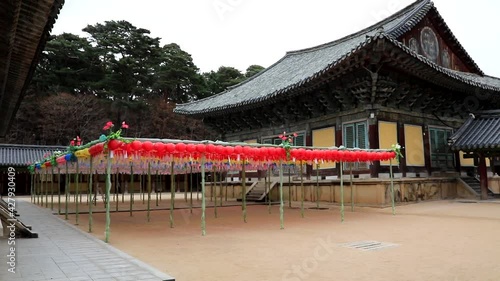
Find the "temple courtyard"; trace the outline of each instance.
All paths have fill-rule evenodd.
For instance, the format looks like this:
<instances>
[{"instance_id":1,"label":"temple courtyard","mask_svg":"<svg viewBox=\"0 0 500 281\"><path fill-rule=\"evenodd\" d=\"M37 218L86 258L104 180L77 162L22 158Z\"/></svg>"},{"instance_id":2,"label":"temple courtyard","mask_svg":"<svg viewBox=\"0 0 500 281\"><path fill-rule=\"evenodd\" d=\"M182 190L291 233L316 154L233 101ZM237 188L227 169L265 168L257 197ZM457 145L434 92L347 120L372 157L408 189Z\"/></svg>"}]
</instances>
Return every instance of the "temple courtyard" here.
<instances>
[{"instance_id":1,"label":"temple courtyard","mask_svg":"<svg viewBox=\"0 0 500 281\"><path fill-rule=\"evenodd\" d=\"M111 212L111 230L110 245L147 264L182 281L187 280L345 280L426 281L431 280L470 281L500 280L500 238L500 201L451 200L447 201L431 201L397 206L394 217L391 208L376 208L356 206L353 213L350 205L345 206L345 220L341 223L340 206L323 203L320 210L314 208L315 204L305 203L305 218L301 217L300 202L294 203L291 209L285 202L285 229L280 230L279 215L279 206L255 205L248 205L247 223L243 222L241 205L235 201L222 202L225 207L217 207L217 219L212 207L207 209L207 235L203 237L200 230L201 212L199 208L190 209L180 193L177 198L174 216L174 227L170 229L168 195L164 194L158 206L151 200L151 207L164 210L152 210L148 221L146 207L137 196L132 217L127 209L128 201L119 202L119 212ZM100 240L104 239L105 215L102 202L94 207L92 234ZM80 213L78 225L82 232L88 232L88 214ZM67 223L76 224L74 212L75 203L71 201ZM78 210L84 211L88 208L84 199ZM194 205L201 203L194 198ZM60 215L61 220L65 220L65 215Z\"/></svg>"}]
</instances>

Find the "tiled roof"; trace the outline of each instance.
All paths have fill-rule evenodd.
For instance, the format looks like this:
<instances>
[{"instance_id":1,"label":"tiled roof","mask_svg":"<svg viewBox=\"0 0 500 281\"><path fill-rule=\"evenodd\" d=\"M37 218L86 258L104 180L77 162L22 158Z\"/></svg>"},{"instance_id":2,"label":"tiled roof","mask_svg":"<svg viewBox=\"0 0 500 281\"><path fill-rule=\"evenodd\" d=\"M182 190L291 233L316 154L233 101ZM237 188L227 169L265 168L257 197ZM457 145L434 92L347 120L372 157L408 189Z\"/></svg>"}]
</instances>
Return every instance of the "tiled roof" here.
<instances>
[{"instance_id":1,"label":"tiled roof","mask_svg":"<svg viewBox=\"0 0 500 281\"><path fill-rule=\"evenodd\" d=\"M10 0L8 1L0 1L0 30L1 30L0 43L0 137L5 135L11 123L20 104L26 90L27 86L30 82L53 25L65 0L45 0L41 1L25 0Z\"/></svg>"},{"instance_id":2,"label":"tiled roof","mask_svg":"<svg viewBox=\"0 0 500 281\"><path fill-rule=\"evenodd\" d=\"M468 152L486 150L500 151L500 110L493 110L491 111L486 111L480 112L475 115L472 114L460 128L450 138L451 149L457 151L462 150L460 151Z\"/></svg>"},{"instance_id":3,"label":"tiled roof","mask_svg":"<svg viewBox=\"0 0 500 281\"><path fill-rule=\"evenodd\" d=\"M0 166L26 166L31 163L44 159L50 152L50 154L56 151L64 151L68 148L61 146L29 145L7 144L0 144Z\"/></svg>"},{"instance_id":4,"label":"tiled roof","mask_svg":"<svg viewBox=\"0 0 500 281\"><path fill-rule=\"evenodd\" d=\"M435 70L466 84L480 87L489 90L500 91L500 79L496 78L454 71L441 67L422 56L412 51L396 39L419 23L432 8L439 15L433 4L430 0L419 0L388 18L372 26L344 38L325 44L311 48L287 53L283 58L263 71L242 83L238 84L219 94L189 103L177 105L173 112L182 114L202 116L216 114L229 109L238 110L236 109L269 100L288 92L307 83L323 74L345 60L353 54L379 38L385 38L412 56L416 57ZM478 67L477 72L482 73ZM461 47L457 40L457 45ZM475 65L471 59L471 63Z\"/></svg>"}]
</instances>

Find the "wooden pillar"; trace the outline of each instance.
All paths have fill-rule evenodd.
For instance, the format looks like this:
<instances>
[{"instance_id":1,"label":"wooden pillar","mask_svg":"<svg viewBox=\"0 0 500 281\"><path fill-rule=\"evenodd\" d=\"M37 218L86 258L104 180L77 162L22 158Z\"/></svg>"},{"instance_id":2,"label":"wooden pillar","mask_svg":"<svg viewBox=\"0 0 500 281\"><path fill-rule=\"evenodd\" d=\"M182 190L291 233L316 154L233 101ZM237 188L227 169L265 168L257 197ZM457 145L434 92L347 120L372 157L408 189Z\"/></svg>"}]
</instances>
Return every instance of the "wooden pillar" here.
<instances>
[{"instance_id":1,"label":"wooden pillar","mask_svg":"<svg viewBox=\"0 0 500 281\"><path fill-rule=\"evenodd\" d=\"M401 174L402 172L402 177L406 177L407 168L406 163L406 151L405 136L404 123L400 122L398 122L397 130L398 132L398 143L401 145L403 152L402 152L405 157L400 159L399 170Z\"/></svg>"},{"instance_id":2,"label":"wooden pillar","mask_svg":"<svg viewBox=\"0 0 500 281\"><path fill-rule=\"evenodd\" d=\"M369 143L370 149L379 149L378 127L378 120L375 118L370 118L369 121L369 129L368 133ZM380 166L380 161L374 161L372 165L370 167L370 174L372 178L378 178L379 174Z\"/></svg>"},{"instance_id":3,"label":"wooden pillar","mask_svg":"<svg viewBox=\"0 0 500 281\"><path fill-rule=\"evenodd\" d=\"M459 174L458 175L459 177L461 174L461 164L460 153L461 152L458 151L454 152L455 171Z\"/></svg>"},{"instance_id":4,"label":"wooden pillar","mask_svg":"<svg viewBox=\"0 0 500 281\"><path fill-rule=\"evenodd\" d=\"M430 137L429 130L427 125L424 125L422 129L423 131L423 137L424 155L425 167L429 177L432 175L432 164L431 160L430 141Z\"/></svg>"},{"instance_id":5,"label":"wooden pillar","mask_svg":"<svg viewBox=\"0 0 500 281\"><path fill-rule=\"evenodd\" d=\"M486 158L483 154L479 154L479 164L478 171L480 178L481 196L481 200L485 200L488 199L488 182L487 175Z\"/></svg>"}]
</instances>

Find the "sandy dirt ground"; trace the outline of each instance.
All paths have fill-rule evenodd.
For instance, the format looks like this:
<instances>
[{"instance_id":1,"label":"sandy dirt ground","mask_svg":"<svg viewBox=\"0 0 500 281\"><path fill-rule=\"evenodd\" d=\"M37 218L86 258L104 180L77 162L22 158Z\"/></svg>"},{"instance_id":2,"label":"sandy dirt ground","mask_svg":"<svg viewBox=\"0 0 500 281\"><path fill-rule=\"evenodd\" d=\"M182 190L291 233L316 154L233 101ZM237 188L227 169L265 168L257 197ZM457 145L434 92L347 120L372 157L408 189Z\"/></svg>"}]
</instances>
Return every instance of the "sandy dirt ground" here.
<instances>
[{"instance_id":1,"label":"sandy dirt ground","mask_svg":"<svg viewBox=\"0 0 500 281\"><path fill-rule=\"evenodd\" d=\"M500 281L500 202L469 203L465 201L433 201L396 207L396 216L391 215L391 208L382 209L362 207L356 207L354 212L350 212L350 206L346 206L345 221L341 224L339 206L322 204L327 210L306 209L303 219L299 209L285 207L285 229L280 230L278 205L272 206L270 214L267 206L248 206L247 224L243 222L241 206L218 208L218 219L212 207L207 210L207 235L202 237L200 228L201 214L200 209L178 209L174 211L175 227L169 228L169 210L151 210L149 223L145 211L134 211L132 218L128 212L111 213L111 245L175 277L179 281L203 280L208 281L247 280L330 280L413 281L441 280L446 281ZM367 250L346 247L346 243L373 241L387 243L390 247ZM105 215L97 212L94 217L94 235L104 240ZM88 231L88 214L79 214L79 227L84 231ZM168 208L169 202L162 200L159 207ZM133 208L143 209L142 202L137 201ZM75 223L75 215L70 214L68 222ZM125 209L129 205L126 201L118 207ZM176 205L187 206L182 198ZM81 205L80 210L87 208Z\"/></svg>"}]
</instances>

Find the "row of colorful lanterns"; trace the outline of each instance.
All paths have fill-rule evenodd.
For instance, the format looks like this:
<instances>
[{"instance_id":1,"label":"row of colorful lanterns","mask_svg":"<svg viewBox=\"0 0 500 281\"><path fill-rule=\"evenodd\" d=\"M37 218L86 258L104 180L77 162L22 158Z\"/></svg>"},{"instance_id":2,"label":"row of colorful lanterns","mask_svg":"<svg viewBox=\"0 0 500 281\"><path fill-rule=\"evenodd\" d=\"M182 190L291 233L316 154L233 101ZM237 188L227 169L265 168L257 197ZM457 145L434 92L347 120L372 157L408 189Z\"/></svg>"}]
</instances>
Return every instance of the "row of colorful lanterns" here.
<instances>
[{"instance_id":1,"label":"row of colorful lanterns","mask_svg":"<svg viewBox=\"0 0 500 281\"><path fill-rule=\"evenodd\" d=\"M331 149L317 149L291 148L288 153L283 147L261 147L238 145L233 146L229 145L202 144L184 143L169 143L145 141L140 141L136 140L126 143L119 140L112 139L111 141L98 143L86 148L60 156L55 159L57 164L61 164L87 158L97 156L103 153L107 143L107 149L117 156L136 156L156 158L172 157L187 158L194 160L199 159L204 154L207 161L214 160L223 161L229 159L238 160L269 161L288 160L309 162L315 160L319 161L334 162L340 161L349 162L363 162L382 161L396 158L396 153L393 151L379 151ZM39 169L43 167L51 167L52 163L48 161L41 164L36 164L35 168Z\"/></svg>"}]
</instances>

